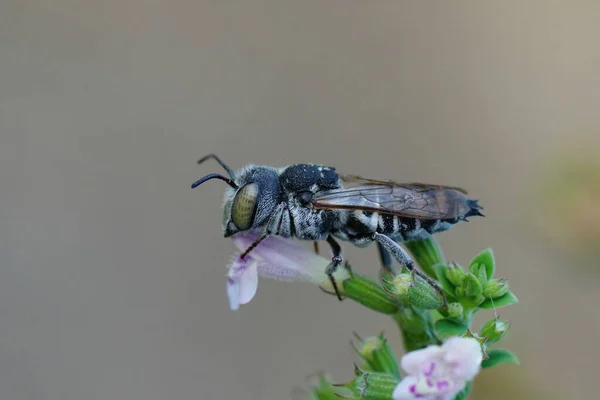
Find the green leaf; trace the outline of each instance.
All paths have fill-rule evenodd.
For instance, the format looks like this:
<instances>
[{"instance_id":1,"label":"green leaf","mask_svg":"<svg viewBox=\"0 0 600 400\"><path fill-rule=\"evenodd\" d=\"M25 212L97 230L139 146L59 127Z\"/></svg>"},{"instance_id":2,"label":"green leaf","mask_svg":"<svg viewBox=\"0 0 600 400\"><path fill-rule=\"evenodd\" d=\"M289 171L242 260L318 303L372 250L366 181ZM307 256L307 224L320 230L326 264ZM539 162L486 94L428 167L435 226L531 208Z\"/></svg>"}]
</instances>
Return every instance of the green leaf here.
<instances>
[{"instance_id":1,"label":"green leaf","mask_svg":"<svg viewBox=\"0 0 600 400\"><path fill-rule=\"evenodd\" d=\"M467 331L468 327L467 325L456 322L451 320L445 319L439 319L435 324L435 328L440 339L444 339L448 337L455 336L461 336Z\"/></svg>"},{"instance_id":2,"label":"green leaf","mask_svg":"<svg viewBox=\"0 0 600 400\"><path fill-rule=\"evenodd\" d=\"M472 385L473 384L469 381L466 385L464 389L455 396L453 400L463 400L467 399L471 391Z\"/></svg>"},{"instance_id":3,"label":"green leaf","mask_svg":"<svg viewBox=\"0 0 600 400\"><path fill-rule=\"evenodd\" d=\"M481 264L485 266L486 274L488 279L492 278L495 272L495 262L493 252L491 248L489 248L484 250L472 259L469 267L469 271L471 271L471 267L475 264L476 265L481 265Z\"/></svg>"},{"instance_id":4,"label":"green leaf","mask_svg":"<svg viewBox=\"0 0 600 400\"><path fill-rule=\"evenodd\" d=\"M510 291L498 298L493 300L489 299L485 300L484 302L479 305L479 308L486 309L498 308L518 303L518 298Z\"/></svg>"},{"instance_id":5,"label":"green leaf","mask_svg":"<svg viewBox=\"0 0 600 400\"><path fill-rule=\"evenodd\" d=\"M445 271L447 266L443 264L437 264L433 266L433 268L435 273L437 277L437 279L441 286L444 291L451 296L455 296L455 289L451 282L446 278Z\"/></svg>"},{"instance_id":6,"label":"green leaf","mask_svg":"<svg viewBox=\"0 0 600 400\"><path fill-rule=\"evenodd\" d=\"M505 364L514 364L518 365L519 363L517 356L508 350L502 349L495 349L488 352L488 359L482 361L482 368L490 368L498 365Z\"/></svg>"}]
</instances>

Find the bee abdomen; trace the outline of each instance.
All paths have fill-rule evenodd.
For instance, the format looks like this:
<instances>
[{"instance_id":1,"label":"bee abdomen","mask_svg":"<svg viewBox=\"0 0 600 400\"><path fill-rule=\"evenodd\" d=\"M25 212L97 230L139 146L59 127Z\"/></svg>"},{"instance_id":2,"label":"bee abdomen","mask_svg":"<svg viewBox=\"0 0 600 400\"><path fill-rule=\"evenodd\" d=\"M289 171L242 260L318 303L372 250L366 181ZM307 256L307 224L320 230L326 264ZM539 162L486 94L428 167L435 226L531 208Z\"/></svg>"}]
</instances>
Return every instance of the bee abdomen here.
<instances>
[{"instance_id":1,"label":"bee abdomen","mask_svg":"<svg viewBox=\"0 0 600 400\"><path fill-rule=\"evenodd\" d=\"M377 229L378 232L390 237L397 241L414 240L424 239L432 234L448 230L456 224L461 219L439 219L431 220L411 218L403 218L389 214L383 214L379 216L379 223Z\"/></svg>"}]
</instances>

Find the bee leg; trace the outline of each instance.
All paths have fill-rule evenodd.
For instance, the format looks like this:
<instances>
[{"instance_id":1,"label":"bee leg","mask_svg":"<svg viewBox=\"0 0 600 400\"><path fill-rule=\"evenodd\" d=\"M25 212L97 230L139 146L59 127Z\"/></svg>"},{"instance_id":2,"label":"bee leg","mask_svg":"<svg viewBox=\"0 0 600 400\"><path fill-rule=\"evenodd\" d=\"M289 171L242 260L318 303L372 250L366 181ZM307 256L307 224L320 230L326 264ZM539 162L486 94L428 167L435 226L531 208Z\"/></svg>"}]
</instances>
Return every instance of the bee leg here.
<instances>
[{"instance_id":1,"label":"bee leg","mask_svg":"<svg viewBox=\"0 0 600 400\"><path fill-rule=\"evenodd\" d=\"M333 254L332 261L327 267L325 271L331 282L335 292L339 300L342 301L343 299L339 291L337 284L333 275L337 269L338 266L342 263L343 259L341 255L341 247L335 240L332 236L328 236L326 240L330 246Z\"/></svg>"},{"instance_id":2,"label":"bee leg","mask_svg":"<svg viewBox=\"0 0 600 400\"><path fill-rule=\"evenodd\" d=\"M313 242L314 246L314 250L315 254L319 255L319 245L318 241L315 241Z\"/></svg>"},{"instance_id":3,"label":"bee leg","mask_svg":"<svg viewBox=\"0 0 600 400\"><path fill-rule=\"evenodd\" d=\"M378 249L381 263L384 269L388 271L397 274L401 272L393 265L393 261L389 251L385 249L381 243L377 242Z\"/></svg>"},{"instance_id":4,"label":"bee leg","mask_svg":"<svg viewBox=\"0 0 600 400\"><path fill-rule=\"evenodd\" d=\"M241 255L240 258L242 260L253 250L259 244L270 235L267 233L263 233L260 237L255 240Z\"/></svg>"},{"instance_id":5,"label":"bee leg","mask_svg":"<svg viewBox=\"0 0 600 400\"><path fill-rule=\"evenodd\" d=\"M283 222L283 212L287 207L287 203L280 203L267 222L266 227L264 231L259 238L256 239L242 254L240 258L243 260L254 248L270 235L274 235L278 234L281 230L281 226Z\"/></svg>"},{"instance_id":6,"label":"bee leg","mask_svg":"<svg viewBox=\"0 0 600 400\"><path fill-rule=\"evenodd\" d=\"M397 260L398 262L409 270L422 278L442 296L445 307L447 305L446 297L443 291L436 282L423 273L416 269L413 261L406 251L397 243L385 235L378 233L374 233L373 238L375 240Z\"/></svg>"}]
</instances>

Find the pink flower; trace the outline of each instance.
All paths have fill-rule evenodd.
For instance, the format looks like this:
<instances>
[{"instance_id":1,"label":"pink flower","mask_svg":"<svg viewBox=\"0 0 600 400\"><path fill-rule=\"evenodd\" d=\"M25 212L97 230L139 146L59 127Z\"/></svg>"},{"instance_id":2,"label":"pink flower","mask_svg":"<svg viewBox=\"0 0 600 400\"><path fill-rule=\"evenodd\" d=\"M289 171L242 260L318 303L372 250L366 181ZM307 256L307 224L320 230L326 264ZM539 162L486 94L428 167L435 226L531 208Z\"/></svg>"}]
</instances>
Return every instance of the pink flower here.
<instances>
[{"instance_id":1,"label":"pink flower","mask_svg":"<svg viewBox=\"0 0 600 400\"><path fill-rule=\"evenodd\" d=\"M402 369L407 373L395 389L393 393L393 400L421 399L426 400L450 400L464 388L467 382L475 377L479 371L483 357L480 345L476 340L471 338L454 337L445 341L442 346L431 345L426 348L408 353L401 360Z\"/></svg>"},{"instance_id":2,"label":"pink flower","mask_svg":"<svg viewBox=\"0 0 600 400\"><path fill-rule=\"evenodd\" d=\"M333 290L329 279L324 272L331 260L317 255L313 252L307 250L297 241L276 236L267 237L246 256L244 260L239 257L261 234L256 232L240 232L231 237L239 251L230 262L227 283L227 292L232 310L237 310L240 304L246 304L256 295L259 276L266 278L288 281L300 280L312 282L329 291ZM350 277L348 272L345 268L339 267L334 275L336 282L342 282Z\"/></svg>"}]
</instances>

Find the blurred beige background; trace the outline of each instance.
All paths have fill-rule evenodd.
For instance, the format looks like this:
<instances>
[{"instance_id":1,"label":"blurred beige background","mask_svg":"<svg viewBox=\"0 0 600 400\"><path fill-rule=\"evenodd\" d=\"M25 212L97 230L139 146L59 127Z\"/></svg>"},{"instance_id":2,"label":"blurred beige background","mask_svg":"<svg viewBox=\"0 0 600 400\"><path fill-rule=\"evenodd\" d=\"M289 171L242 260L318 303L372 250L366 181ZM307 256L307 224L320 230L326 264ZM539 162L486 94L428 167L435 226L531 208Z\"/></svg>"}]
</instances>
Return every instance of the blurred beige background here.
<instances>
[{"instance_id":1,"label":"blurred beige background","mask_svg":"<svg viewBox=\"0 0 600 400\"><path fill-rule=\"evenodd\" d=\"M455 2L323 0L191 1L130 0L80 1L3 0L0 4L0 394L2 400L196 399L286 399L312 372L327 371L339 382L351 379L354 357L348 343L353 329L365 336L385 330L401 351L393 322L349 302L339 303L310 285L260 281L257 298L237 312L229 311L225 291L225 265L234 246L220 235L220 206L224 183L211 182L194 191L188 186L201 175L220 170L215 162L197 167L195 160L212 151L236 168L250 162L282 165L298 162L328 163L343 171L373 177L461 185L484 204L487 219L476 219L438 237L448 257L464 264L484 247L493 246L501 275L507 277L522 303L499 312L514 325L504 345L522 357L521 367L503 366L485 373L477 380L475 399L590 398L597 394L600 276L595 256L581 269L576 258L545 239L528 217L538 201L531 194L550 154L579 146L600 155L600 3L595 1ZM375 274L376 250L344 247L354 268Z\"/></svg>"}]
</instances>

